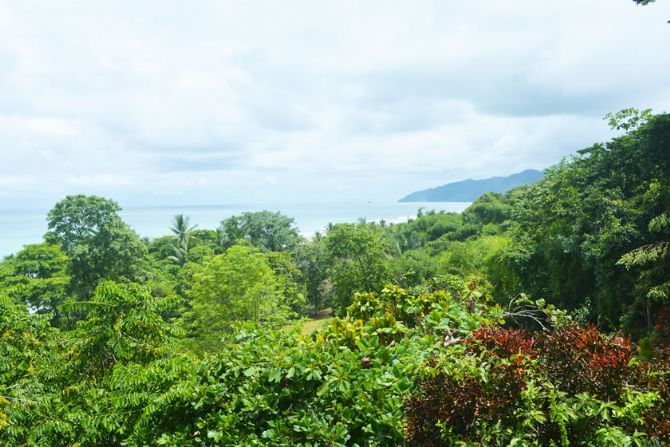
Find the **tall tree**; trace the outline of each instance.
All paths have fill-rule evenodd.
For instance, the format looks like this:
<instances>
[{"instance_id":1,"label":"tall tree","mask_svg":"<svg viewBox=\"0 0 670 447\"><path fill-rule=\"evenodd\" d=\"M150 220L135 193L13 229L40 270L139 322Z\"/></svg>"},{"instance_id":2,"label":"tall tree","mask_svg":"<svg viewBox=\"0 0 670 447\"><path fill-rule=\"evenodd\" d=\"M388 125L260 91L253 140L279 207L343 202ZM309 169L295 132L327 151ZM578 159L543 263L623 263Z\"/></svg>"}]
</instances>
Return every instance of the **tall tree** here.
<instances>
[{"instance_id":1,"label":"tall tree","mask_svg":"<svg viewBox=\"0 0 670 447\"><path fill-rule=\"evenodd\" d=\"M178 245L184 245L186 241L192 237L194 231L197 227L197 225L190 226L190 218L182 214L178 214L173 217L172 225L170 229L175 236Z\"/></svg>"},{"instance_id":2,"label":"tall tree","mask_svg":"<svg viewBox=\"0 0 670 447\"><path fill-rule=\"evenodd\" d=\"M182 266L188 261L189 253L194 244L194 238L193 233L197 226L197 225L190 226L189 221L189 217L186 217L182 214L174 215L172 227L170 229L174 235L174 240L173 255L167 257L168 259Z\"/></svg>"},{"instance_id":3,"label":"tall tree","mask_svg":"<svg viewBox=\"0 0 670 447\"><path fill-rule=\"evenodd\" d=\"M627 109L608 117L611 127L627 132L607 142L580 151L578 155L549 170L542 182L512 193L513 212L510 224L515 242L505 262L518 272L525 291L550 300L561 307L578 308L590 301L590 310L595 322L608 329L617 328L621 322L634 329L644 321L644 300L639 300L635 275L616 264L625 254L636 248L659 242L648 223L669 209L670 203L670 114L652 115L648 112Z\"/></svg>"},{"instance_id":4,"label":"tall tree","mask_svg":"<svg viewBox=\"0 0 670 447\"><path fill-rule=\"evenodd\" d=\"M191 308L188 318L191 322L191 347L197 350L207 350L216 349L223 334L229 332L232 323L242 321L267 321L282 320L287 314L288 308L281 303L282 299L279 281L263 253L245 246L232 246L223 254L210 259L204 266L193 266L196 270L193 276L193 284L188 292Z\"/></svg>"},{"instance_id":5,"label":"tall tree","mask_svg":"<svg viewBox=\"0 0 670 447\"><path fill-rule=\"evenodd\" d=\"M302 240L297 227L293 218L288 217L278 212L264 211L257 212L246 212L239 216L233 216L221 222L219 229L222 246L227 247L238 244L250 245L263 251L290 251L295 249Z\"/></svg>"},{"instance_id":6,"label":"tall tree","mask_svg":"<svg viewBox=\"0 0 670 447\"><path fill-rule=\"evenodd\" d=\"M96 288L90 301L81 303L73 303L74 311L81 310L87 314L87 318L77 323L77 329L69 342L68 356L75 374L83 379L101 378L118 363L146 363L170 352L172 337L178 332L176 327L163 319L161 313L175 304L170 298L159 298L152 296L150 288L136 284L119 284L112 281L103 281Z\"/></svg>"},{"instance_id":7,"label":"tall tree","mask_svg":"<svg viewBox=\"0 0 670 447\"><path fill-rule=\"evenodd\" d=\"M334 302L335 309L338 314L342 315L351 303L356 292L378 292L391 278L392 274L389 262L389 256L390 246L384 235L383 230L373 224L360 223L358 224L338 224L331 227L326 235L325 244L328 255L328 261L331 267L331 279L333 284Z\"/></svg>"},{"instance_id":8,"label":"tall tree","mask_svg":"<svg viewBox=\"0 0 670 447\"><path fill-rule=\"evenodd\" d=\"M122 221L118 213L121 209L117 203L111 200L96 196L77 195L67 197L55 205L48 215L48 226L51 232L46 235L47 240L57 241L69 258L68 271L71 276L70 291L74 293L81 299L87 299L100 281L104 279L119 281L141 279L143 272L143 262L147 251L146 246L132 229Z\"/></svg>"},{"instance_id":9,"label":"tall tree","mask_svg":"<svg viewBox=\"0 0 670 447\"><path fill-rule=\"evenodd\" d=\"M313 314L315 314L320 310L328 305L329 294L327 285L328 273L328 262L326 249L323 237L318 232L313 239L305 243L300 245L296 251L295 258L296 265L301 271L306 284L307 294L307 298Z\"/></svg>"},{"instance_id":10,"label":"tall tree","mask_svg":"<svg viewBox=\"0 0 670 447\"><path fill-rule=\"evenodd\" d=\"M87 241L76 246L73 250L70 260L70 273L72 277L71 290L80 297L87 298L101 280L126 281L141 281L145 275L145 267L144 263L147 252L146 246L132 229L119 219L107 224L98 231Z\"/></svg>"},{"instance_id":11,"label":"tall tree","mask_svg":"<svg viewBox=\"0 0 670 447\"><path fill-rule=\"evenodd\" d=\"M75 246L85 242L105 226L120 219L118 212L122 210L115 201L96 196L76 195L67 197L56 204L48 213L48 227L51 233L48 237L55 237L65 253L70 255Z\"/></svg>"}]
</instances>

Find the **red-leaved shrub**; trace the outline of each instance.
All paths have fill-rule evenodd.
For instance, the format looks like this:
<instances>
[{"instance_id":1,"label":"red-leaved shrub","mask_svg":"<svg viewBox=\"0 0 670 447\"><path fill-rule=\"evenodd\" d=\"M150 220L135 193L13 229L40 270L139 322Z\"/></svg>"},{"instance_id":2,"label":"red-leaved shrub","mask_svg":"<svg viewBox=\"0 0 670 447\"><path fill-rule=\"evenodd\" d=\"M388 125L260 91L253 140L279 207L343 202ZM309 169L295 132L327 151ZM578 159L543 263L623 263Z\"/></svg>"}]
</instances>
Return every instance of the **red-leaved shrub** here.
<instances>
[{"instance_id":1,"label":"red-leaved shrub","mask_svg":"<svg viewBox=\"0 0 670 447\"><path fill-rule=\"evenodd\" d=\"M514 404L524 387L523 373L511 364L493 366L485 382L474 376L468 376L457 379L444 374L428 377L422 381L416 393L406 400L405 409L407 416L407 437L411 446L439 447L443 445L441 425L451 435L457 436L463 440L476 441L474 430L475 423L500 421L504 424L512 422L507 419L515 417L509 410Z\"/></svg>"},{"instance_id":2,"label":"red-leaved shrub","mask_svg":"<svg viewBox=\"0 0 670 447\"><path fill-rule=\"evenodd\" d=\"M586 392L602 400L608 401L617 399L623 389L634 377L630 362L635 355L635 350L628 339L618 335L609 337L601 333L594 327L583 328L572 326L552 332L543 333L538 339L538 359L543 371L553 384L563 391L572 394Z\"/></svg>"},{"instance_id":3,"label":"red-leaved shrub","mask_svg":"<svg viewBox=\"0 0 670 447\"><path fill-rule=\"evenodd\" d=\"M501 430L518 428L523 406L522 393L530 379L549 382L568 397L586 393L596 399L620 404L625 389L654 390L667 397L669 375L648 375L649 370L658 370L663 365L641 365L632 363L636 350L628 338L618 335L608 336L591 327L571 326L550 331L538 332L489 326L474 331L466 341L466 353L475 357L488 374L466 373L450 373L448 368L419 380L416 392L405 403L408 445L435 447L445 445L444 436L465 441L477 441L476 426L498 426ZM563 431L547 417L546 423L535 431L536 439L543 445L548 445L563 435L576 442L585 434L579 430L595 430L588 424ZM667 440L663 432L668 424L663 420L669 413L657 408L660 418L649 414L643 425L651 439ZM539 404L539 408L546 408L547 402Z\"/></svg>"}]
</instances>

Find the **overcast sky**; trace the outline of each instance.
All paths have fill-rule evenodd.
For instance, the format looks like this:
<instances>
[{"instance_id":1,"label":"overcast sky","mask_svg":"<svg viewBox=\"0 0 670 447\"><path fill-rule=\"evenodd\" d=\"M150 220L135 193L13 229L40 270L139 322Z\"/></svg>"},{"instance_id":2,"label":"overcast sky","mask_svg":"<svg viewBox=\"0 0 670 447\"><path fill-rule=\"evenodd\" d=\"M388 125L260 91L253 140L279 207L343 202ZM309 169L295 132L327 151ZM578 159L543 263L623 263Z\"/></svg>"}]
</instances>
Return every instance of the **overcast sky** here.
<instances>
[{"instance_id":1,"label":"overcast sky","mask_svg":"<svg viewBox=\"0 0 670 447\"><path fill-rule=\"evenodd\" d=\"M93 193L115 198L125 205L263 203L396 199L412 191L457 180L510 174L528 168L546 168L570 153L611 136L602 115L629 106L665 111L670 107L670 3L664 0L643 8L628 0L584 0L286 1L60 1L0 0L0 208L48 207L67 193Z\"/></svg>"}]
</instances>

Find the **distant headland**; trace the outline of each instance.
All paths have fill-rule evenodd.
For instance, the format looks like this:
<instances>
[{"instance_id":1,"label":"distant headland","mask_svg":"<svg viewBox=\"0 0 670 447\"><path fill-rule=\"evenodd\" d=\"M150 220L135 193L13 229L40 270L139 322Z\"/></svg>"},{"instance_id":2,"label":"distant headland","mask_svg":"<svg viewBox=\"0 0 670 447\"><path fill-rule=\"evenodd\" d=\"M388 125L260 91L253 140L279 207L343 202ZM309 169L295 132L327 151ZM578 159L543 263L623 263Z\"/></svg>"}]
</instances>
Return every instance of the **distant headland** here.
<instances>
[{"instance_id":1,"label":"distant headland","mask_svg":"<svg viewBox=\"0 0 670 447\"><path fill-rule=\"evenodd\" d=\"M469 202L473 201L478 197L487 192L503 193L516 187L533 183L541 179L544 175L541 171L533 169L528 169L521 172L507 176L500 176L477 180L471 179L455 182L432 188L411 193L398 201L403 202Z\"/></svg>"}]
</instances>

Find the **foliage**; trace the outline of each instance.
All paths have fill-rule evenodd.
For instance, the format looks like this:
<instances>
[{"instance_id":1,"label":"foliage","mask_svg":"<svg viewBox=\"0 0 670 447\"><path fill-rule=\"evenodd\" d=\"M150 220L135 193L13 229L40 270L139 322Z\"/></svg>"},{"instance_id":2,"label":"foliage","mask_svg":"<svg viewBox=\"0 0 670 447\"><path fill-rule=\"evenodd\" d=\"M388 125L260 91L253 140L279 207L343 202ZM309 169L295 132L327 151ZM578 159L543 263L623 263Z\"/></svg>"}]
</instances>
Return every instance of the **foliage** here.
<instances>
[{"instance_id":1,"label":"foliage","mask_svg":"<svg viewBox=\"0 0 670 447\"><path fill-rule=\"evenodd\" d=\"M379 291L390 278L391 274L389 263L387 258L390 247L385 239L381 228L364 223L357 224L340 224L333 226L329 229L325 239L325 245L331 270L331 279L333 286L333 303L337 314L343 314L345 309L350 305L355 293L361 291L370 292Z\"/></svg>"},{"instance_id":2,"label":"foliage","mask_svg":"<svg viewBox=\"0 0 670 447\"><path fill-rule=\"evenodd\" d=\"M248 244L263 251L278 251L293 250L300 244L301 239L294 220L278 212L260 211L258 212L246 212L239 216L233 216L222 221L219 230L222 246L227 247L237 244Z\"/></svg>"},{"instance_id":3,"label":"foliage","mask_svg":"<svg viewBox=\"0 0 670 447\"><path fill-rule=\"evenodd\" d=\"M48 226L51 231L44 237L49 241L57 241L69 259L68 272L71 279L67 290L79 299L87 299L100 281L106 279L117 281L123 280L130 281L141 280L145 273L143 263L146 252L146 246L132 229L123 222L118 214L121 208L116 202L96 196L75 195L67 197L55 205L48 215Z\"/></svg>"},{"instance_id":4,"label":"foliage","mask_svg":"<svg viewBox=\"0 0 670 447\"><path fill-rule=\"evenodd\" d=\"M244 246L231 246L224 254L214 257L201 266L195 266L192 288L188 292L191 308L188 315L194 348L198 350L219 350L221 337L232 329L231 323L238 321L282 321L288 316L289 306L282 301L282 292L278 278L270 266L264 254Z\"/></svg>"},{"instance_id":5,"label":"foliage","mask_svg":"<svg viewBox=\"0 0 670 447\"><path fill-rule=\"evenodd\" d=\"M70 305L85 311L87 318L78 323L66 356L83 379L102 377L118 363L145 363L163 356L170 345L166 342L178 329L164 320L159 313L177 304L169 299L159 299L152 296L148 287L131 284L118 284L111 281L104 281L98 285L91 300Z\"/></svg>"},{"instance_id":6,"label":"foliage","mask_svg":"<svg viewBox=\"0 0 670 447\"><path fill-rule=\"evenodd\" d=\"M531 294L545 297L561 307L579 308L588 297L593 304L593 322L606 329L616 328L622 319L629 329L639 327L646 309L646 299L639 299L642 294L636 286L636 275L617 265L617 261L633 249L655 243L659 240L648 224L652 221L660 223L670 204L670 153L668 149L670 130L670 114L654 115L626 111L615 119L614 124L629 131L605 144L598 144L579 152L578 156L548 170L543 181L511 193L513 212L508 224L515 243L501 260L518 278L520 287ZM662 284L668 273L654 273L653 283Z\"/></svg>"},{"instance_id":7,"label":"foliage","mask_svg":"<svg viewBox=\"0 0 670 447\"><path fill-rule=\"evenodd\" d=\"M80 297L87 297L101 280L126 281L141 281L146 275L144 261L147 253L146 246L132 229L120 220L113 220L98 230L84 242L77 245L71 250L69 272L71 276L70 290Z\"/></svg>"},{"instance_id":8,"label":"foliage","mask_svg":"<svg viewBox=\"0 0 670 447\"><path fill-rule=\"evenodd\" d=\"M594 328L567 327L548 332L533 333L520 329L508 329L489 326L475 330L467 340L465 351L455 363L452 351L441 353L431 359L413 395L405 402L408 421L407 431L409 443L416 446L469 445L484 441L489 445L651 445L651 441L666 442L661 423L650 416L664 406L659 399L658 388L647 380L648 365L633 362L634 349L627 340L619 336L606 337Z\"/></svg>"},{"instance_id":9,"label":"foliage","mask_svg":"<svg viewBox=\"0 0 670 447\"><path fill-rule=\"evenodd\" d=\"M435 258L430 256L425 250L417 249L404 252L400 256L393 259L391 263L396 283L409 288L430 285L437 272L437 267Z\"/></svg>"},{"instance_id":10,"label":"foliage","mask_svg":"<svg viewBox=\"0 0 670 447\"><path fill-rule=\"evenodd\" d=\"M442 211L438 212L432 211L424 212L420 210L416 219L412 219L403 224L392 225L389 230L391 236L393 241L401 252L403 252L423 247L429 243L437 240L441 238L452 240L458 239L457 234L463 226L463 216L457 213L449 213Z\"/></svg>"},{"instance_id":11,"label":"foliage","mask_svg":"<svg viewBox=\"0 0 670 447\"><path fill-rule=\"evenodd\" d=\"M265 254L265 258L275 275L282 304L288 306L294 316L301 316L306 315L307 311L306 288L304 284L304 280L301 270L294 264L293 257L289 252L271 252Z\"/></svg>"},{"instance_id":12,"label":"foliage","mask_svg":"<svg viewBox=\"0 0 670 447\"><path fill-rule=\"evenodd\" d=\"M3 262L4 268L0 269L0 289L16 302L25 304L38 313L53 313L52 322L57 326L60 316L58 308L67 298L66 289L70 279L66 272L67 258L58 245L42 243L27 245L13 257Z\"/></svg>"},{"instance_id":13,"label":"foliage","mask_svg":"<svg viewBox=\"0 0 670 447\"><path fill-rule=\"evenodd\" d=\"M85 242L103 228L119 219L118 213L121 209L117 203L111 200L96 196L75 195L67 197L56 204L48 214L48 227L55 239L59 242L65 253L71 254L75 246L79 245Z\"/></svg>"},{"instance_id":14,"label":"foliage","mask_svg":"<svg viewBox=\"0 0 670 447\"><path fill-rule=\"evenodd\" d=\"M328 273L328 262L326 249L323 237L317 233L313 240L305 242L299 246L295 253L295 264L301 272L306 287L307 299L313 314L326 307L330 304Z\"/></svg>"},{"instance_id":15,"label":"foliage","mask_svg":"<svg viewBox=\"0 0 670 447\"><path fill-rule=\"evenodd\" d=\"M173 254L166 258L182 266L189 260L189 250L193 247L195 242L193 234L194 231L197 226L190 226L188 217L186 217L182 214L174 215L172 227L170 227L170 231L174 234L174 241Z\"/></svg>"}]
</instances>

